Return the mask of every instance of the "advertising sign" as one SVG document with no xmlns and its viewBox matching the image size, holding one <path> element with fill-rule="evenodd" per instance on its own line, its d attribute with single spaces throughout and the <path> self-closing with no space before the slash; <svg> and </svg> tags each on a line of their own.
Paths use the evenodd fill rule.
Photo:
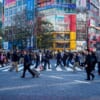
<svg viewBox="0 0 100 100">
<path fill-rule="evenodd" d="M 42 20 L 47 21 L 51 23 L 52 23 L 53 27 L 55 27 L 55 16 L 54 15 L 50 15 L 48 16 L 42 17 Z"/>
<path fill-rule="evenodd" d="M 26 2 L 27 6 L 26 5 L 27 9 L 27 10 L 31 10 L 32 11 L 34 7 L 34 0 L 26 0 L 27 4 Z"/>
<path fill-rule="evenodd" d="M 27 18 L 28 20 L 32 20 L 34 17 L 34 0 L 26 0 L 26 4 L 27 14 Z"/>
<path fill-rule="evenodd" d="M 56 25 L 55 30 L 58 31 L 69 31 L 70 29 L 70 19 L 68 15 L 58 15 L 55 17 L 56 21 Z"/>
<path fill-rule="evenodd" d="M 45 5 L 41 7 L 41 6 L 38 8 L 36 9 L 39 11 L 48 9 L 53 8 L 57 8 L 62 7 L 67 8 L 71 8 L 75 9 L 76 8 L 76 4 L 51 4 L 53 5 L 49 4 L 51 5 Z"/>
<path fill-rule="evenodd" d="M 9 50 L 11 47 L 11 43 L 9 42 L 3 42 L 3 49 L 5 50 Z"/>
<path fill-rule="evenodd" d="M 14 6 L 16 4 L 16 0 L 5 0 L 4 3 L 6 8 Z"/>
</svg>

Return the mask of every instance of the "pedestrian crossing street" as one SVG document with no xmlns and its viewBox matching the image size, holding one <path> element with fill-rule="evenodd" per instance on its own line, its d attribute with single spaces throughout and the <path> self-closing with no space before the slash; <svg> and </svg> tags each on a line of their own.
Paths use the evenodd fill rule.
<svg viewBox="0 0 100 100">
<path fill-rule="evenodd" d="M 48 69 L 48 66 L 45 71 L 72 71 L 74 70 L 70 67 L 66 67 L 64 68 L 63 66 L 63 68 L 59 66 L 55 68 L 55 66 L 51 66 L 50 64 L 50 69 Z M 12 66 L 10 65 L 9 65 L 2 67 L 0 65 L 0 72 L 8 72 Z M 21 71 L 23 71 L 23 65 L 21 64 L 18 65 L 18 69 L 19 73 Z M 77 67 L 76 67 L 76 71 L 83 71 L 85 69 L 81 69 Z M 39 67 L 35 70 L 40 71 L 41 71 L 41 68 Z M 36 65 L 31 65 L 31 69 L 33 69 L 35 66 Z M 14 69 L 14 71 L 15 71 L 15 70 Z"/>
</svg>

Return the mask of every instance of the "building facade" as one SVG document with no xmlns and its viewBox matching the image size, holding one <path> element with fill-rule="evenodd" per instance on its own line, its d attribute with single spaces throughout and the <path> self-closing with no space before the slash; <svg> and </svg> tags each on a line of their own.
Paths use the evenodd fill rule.
<svg viewBox="0 0 100 100">
<path fill-rule="evenodd" d="M 8 30 L 9 29 L 5 30 L 5 32 L 8 36 L 8 38 L 11 37 L 10 39 L 14 38 L 13 37 L 13 33 L 14 35 L 15 33 L 13 29 L 14 24 L 15 26 L 14 18 L 15 16 L 19 14 L 19 15 L 24 12 L 25 12 L 25 16 L 27 17 L 27 21 L 29 25 L 30 23 L 30 26 L 33 26 L 33 24 L 35 13 L 35 7 L 34 9 L 35 5 L 34 7 L 35 3 L 35 0 L 5 0 L 3 1 L 4 7 L 4 19 L 3 17 L 4 21 L 4 25 L 3 23 L 4 30 L 7 26 L 8 27 L 12 28 Z M 24 43 L 25 46 L 28 47 L 32 46 L 33 48 L 33 43 L 31 37 L 26 40 L 28 41 L 21 42 Z M 13 41 L 14 43 L 12 44 L 16 45 L 20 45 L 22 43 L 18 43 L 17 41 Z M 33 31 L 31 31 L 32 33 L 33 34 Z M 32 36 L 33 39 L 33 35 Z"/>
<path fill-rule="evenodd" d="M 100 16 L 99 15 L 99 0 L 88 0 L 88 26 L 91 26 L 91 24 L 97 26 L 99 25 Z M 96 43 L 98 39 L 99 35 L 97 30 L 92 28 L 89 28 L 88 31 L 88 48 L 91 50 L 95 50 L 96 48 Z"/>
<path fill-rule="evenodd" d="M 13 26 L 13 16 L 19 13 L 23 12 L 23 10 L 26 10 L 27 21 L 28 20 L 30 24 L 34 25 L 35 13 L 36 11 L 37 13 L 37 17 L 41 17 L 41 19 L 48 21 L 52 24 L 54 28 L 54 32 L 52 32 L 55 38 L 53 45 L 53 49 L 56 50 L 62 50 L 66 48 L 68 50 L 80 50 L 87 49 L 87 48 L 91 50 L 95 49 L 96 40 L 97 40 L 99 34 L 98 33 L 95 29 L 88 27 L 92 24 L 96 26 L 98 26 L 99 18 L 99 0 L 4 0 L 4 27 L 11 26 Z M 30 39 L 26 40 L 30 42 L 30 43 L 28 42 L 28 46 L 31 43 L 31 41 L 33 39 Z M 42 15 L 44 16 L 41 16 Z M 32 32 L 33 34 L 33 31 Z"/>
<path fill-rule="evenodd" d="M 77 8 L 76 6 L 77 18 L 77 50 L 89 49 L 90 50 L 95 50 L 96 46 L 95 48 L 98 36 L 98 31 L 95 29 L 90 27 L 91 25 L 91 24 L 95 26 L 98 26 L 99 22 L 99 17 L 100 19 L 99 12 L 99 0 L 77 0 L 76 3 Z"/>
<path fill-rule="evenodd" d="M 68 1 L 64 0 L 37 0 L 36 8 L 37 8 L 39 18 L 42 15 L 44 15 L 43 20 L 45 19 L 45 20 L 49 21 L 53 24 L 54 30 L 53 34 L 55 38 L 54 44 L 53 45 L 53 49 L 56 50 L 63 50 L 65 48 L 71 50 L 76 49 L 76 0 L 66 0 Z"/>
<path fill-rule="evenodd" d="M 87 38 L 87 4 L 86 0 L 76 0 L 76 8 L 77 20 L 76 25 L 77 23 L 76 34 L 77 32 L 76 38 L 77 36 L 77 43 L 76 41 L 77 45 L 77 50 L 80 50 L 87 49 L 87 40 L 86 42 Z"/>
</svg>

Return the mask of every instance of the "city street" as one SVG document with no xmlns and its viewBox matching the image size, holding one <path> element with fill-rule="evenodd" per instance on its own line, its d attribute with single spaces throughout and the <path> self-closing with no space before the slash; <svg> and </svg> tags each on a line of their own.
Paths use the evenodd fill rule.
<svg viewBox="0 0 100 100">
<path fill-rule="evenodd" d="M 100 100 L 100 0 L 0 0 L 0 100 Z M 26 71 L 26 76 L 25 74 Z"/>
<path fill-rule="evenodd" d="M 20 77 L 22 73 L 23 72 L 17 72 L 19 73 L 13 72 L 0 72 L 0 100 L 100 100 L 100 75 L 99 77 L 95 71 L 95 73 L 96 77 L 94 81 L 87 81 L 83 80 L 87 77 L 84 75 L 86 75 L 84 71 L 71 72 L 63 71 L 42 71 L 41 74 L 39 78 L 32 78 L 32 77 L 27 71 L 26 76 L 24 79 Z"/>
</svg>

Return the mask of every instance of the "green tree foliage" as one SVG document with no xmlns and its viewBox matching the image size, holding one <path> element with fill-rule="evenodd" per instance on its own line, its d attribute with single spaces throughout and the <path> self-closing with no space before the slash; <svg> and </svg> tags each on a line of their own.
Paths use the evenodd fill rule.
<svg viewBox="0 0 100 100">
<path fill-rule="evenodd" d="M 38 48 L 43 48 L 47 49 L 52 47 L 53 43 L 53 36 L 52 31 L 53 33 L 53 27 L 52 23 L 51 23 L 47 21 L 45 21 L 40 18 L 38 18 L 37 21 L 37 42 Z"/>
<path fill-rule="evenodd" d="M 15 28 L 14 29 L 15 35 L 15 39 L 19 40 L 24 39 L 30 36 L 31 36 L 31 30 L 32 26 L 28 24 L 26 13 L 26 11 L 21 12 L 23 13 L 17 14 L 15 15 L 13 19 L 14 20 L 14 24 Z"/>
<path fill-rule="evenodd" d="M 21 44 L 18 43 L 23 43 L 21 45 L 23 46 L 24 43 L 26 45 L 23 47 L 22 48 L 26 47 L 27 43 L 27 38 L 30 38 L 32 34 L 33 25 L 32 24 L 30 25 L 27 19 L 26 12 L 26 10 L 22 11 L 24 12 L 18 13 L 14 16 L 13 15 L 13 19 L 11 20 L 13 20 L 11 26 L 8 27 L 8 26 L 5 28 L 6 32 L 7 34 L 8 32 L 6 40 L 7 39 L 9 41 L 13 42 L 13 45 L 17 45 L 16 46 Z"/>
</svg>

